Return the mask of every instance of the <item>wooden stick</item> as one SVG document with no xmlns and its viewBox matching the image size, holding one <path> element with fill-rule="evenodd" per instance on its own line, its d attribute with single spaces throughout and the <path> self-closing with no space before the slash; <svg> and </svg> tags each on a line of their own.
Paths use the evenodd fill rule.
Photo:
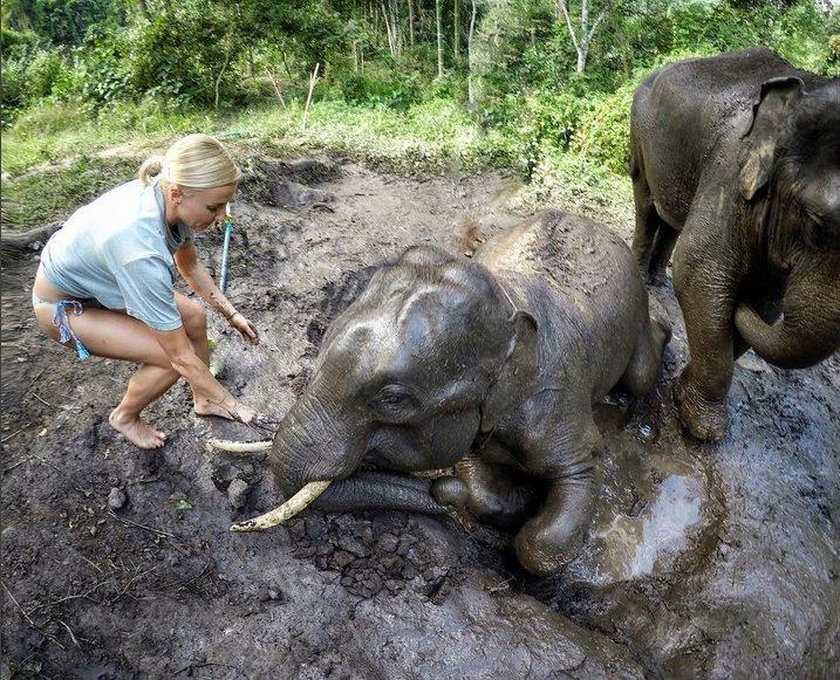
<svg viewBox="0 0 840 680">
<path fill-rule="evenodd" d="M 305 130 L 307 121 L 308 113 L 314 88 L 317 81 L 320 63 L 316 63 L 313 73 L 310 78 L 309 90 L 304 113 L 301 129 L 303 131 Z"/>
<path fill-rule="evenodd" d="M 19 604 L 16 599 L 11 592 L 3 582 L 2 584 L 4 589 L 20 612 L 27 620 L 32 627 L 37 628 L 32 620 Z"/>
<path fill-rule="evenodd" d="M 167 532 L 129 520 L 120 517 L 111 511 L 109 511 L 109 515 L 123 524 L 130 525 L 163 536 L 173 538 L 178 538 L 174 534 Z"/>
<path fill-rule="evenodd" d="M 8 440 L 25 430 L 32 425 L 31 421 L 14 432 L 4 437 L 0 441 L 0 443 L 4 443 Z"/>
<path fill-rule="evenodd" d="M 273 75 L 270 70 L 266 69 L 266 72 L 274 88 L 275 92 L 285 110 L 287 108 L 285 102 L 283 95 L 278 83 Z"/>
</svg>

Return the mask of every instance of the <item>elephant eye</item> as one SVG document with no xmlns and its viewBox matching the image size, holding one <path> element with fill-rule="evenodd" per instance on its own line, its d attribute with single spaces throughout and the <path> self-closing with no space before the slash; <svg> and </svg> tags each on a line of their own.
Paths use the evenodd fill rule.
<svg viewBox="0 0 840 680">
<path fill-rule="evenodd" d="M 818 226 L 822 226 L 823 222 L 822 218 L 815 212 L 811 210 L 806 209 L 805 211 L 810 221 Z"/>
<path fill-rule="evenodd" d="M 822 219 L 821 216 L 814 212 L 806 209 L 805 212 L 809 220 L 803 231 L 803 239 L 808 246 L 812 249 L 819 252 L 824 252 L 828 250 L 830 245 L 830 237 L 827 226 Z"/>
<path fill-rule="evenodd" d="M 407 415 L 408 411 L 414 404 L 414 400 L 410 392 L 403 386 L 391 384 L 384 387 L 377 393 L 373 400 L 373 406 L 375 410 L 388 419 L 396 419 Z"/>
</svg>

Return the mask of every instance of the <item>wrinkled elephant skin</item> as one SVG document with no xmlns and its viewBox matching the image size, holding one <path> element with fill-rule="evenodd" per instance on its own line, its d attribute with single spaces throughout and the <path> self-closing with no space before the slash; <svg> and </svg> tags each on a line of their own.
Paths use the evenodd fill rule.
<svg viewBox="0 0 840 680">
<path fill-rule="evenodd" d="M 618 384 L 633 394 L 644 394 L 654 383 L 671 326 L 649 318 L 647 294 L 628 247 L 616 236 L 592 220 L 552 211 L 520 224 L 487 243 L 474 260 L 457 259 L 434 247 L 411 247 L 395 265 L 379 270 L 360 297 L 332 323 L 324 338 L 309 387 L 285 418 L 275 437 L 270 459 L 279 487 L 291 495 L 310 482 L 334 480 L 315 505 L 327 509 L 391 508 L 441 514 L 464 505 L 481 521 L 516 529 L 515 550 L 521 564 L 538 575 L 555 572 L 577 554 L 592 516 L 598 486 L 591 452 L 598 436 L 591 405 Z M 458 476 L 438 478 L 430 484 L 405 473 L 454 467 Z"/>
<path fill-rule="evenodd" d="M 672 64 L 653 73 L 636 89 L 631 118 L 631 163 L 637 219 L 633 251 L 643 271 L 656 274 L 673 250 L 673 283 L 686 324 L 691 358 L 673 389 L 682 424 L 695 438 L 719 440 L 728 428 L 727 401 L 735 359 L 749 347 L 767 361 L 784 368 L 808 367 L 830 356 L 840 344 L 840 79 L 830 80 L 792 67 L 767 49 L 753 49 Z"/>
</svg>

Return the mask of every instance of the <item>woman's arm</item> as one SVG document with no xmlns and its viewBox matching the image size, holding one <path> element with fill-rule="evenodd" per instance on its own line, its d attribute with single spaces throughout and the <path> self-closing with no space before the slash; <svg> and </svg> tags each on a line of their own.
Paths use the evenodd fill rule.
<svg viewBox="0 0 840 680">
<path fill-rule="evenodd" d="M 233 419 L 248 424 L 258 415 L 256 410 L 233 397 L 211 374 L 208 367 L 195 352 L 184 328 L 182 327 L 169 331 L 153 331 L 157 340 L 169 359 L 173 368 L 188 381 L 192 388 L 229 413 Z"/>
<path fill-rule="evenodd" d="M 238 311 L 219 289 L 206 267 L 199 260 L 196 249 L 192 243 L 188 243 L 177 250 L 174 255 L 176 266 L 189 287 L 212 307 L 228 320 L 229 324 L 240 333 L 245 341 L 256 346 L 260 342 L 255 328 L 247 318 Z"/>
</svg>

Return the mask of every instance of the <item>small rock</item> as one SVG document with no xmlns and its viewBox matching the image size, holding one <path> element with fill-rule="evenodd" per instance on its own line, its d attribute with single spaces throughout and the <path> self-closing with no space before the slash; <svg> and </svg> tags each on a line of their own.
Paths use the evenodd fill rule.
<svg viewBox="0 0 840 680">
<path fill-rule="evenodd" d="M 344 536 L 339 539 L 339 547 L 345 551 L 359 557 L 366 557 L 370 555 L 370 551 L 362 542 L 351 536 Z"/>
<path fill-rule="evenodd" d="M 396 551 L 398 555 L 402 556 L 406 556 L 412 544 L 416 542 L 415 538 L 407 536 L 403 536 L 399 541 Z"/>
<path fill-rule="evenodd" d="M 331 556 L 330 562 L 333 567 L 341 570 L 356 559 L 354 555 L 342 550 L 338 550 Z"/>
<path fill-rule="evenodd" d="M 398 539 L 394 535 L 387 533 L 383 533 L 380 537 L 378 541 L 379 546 L 383 551 L 391 553 L 395 552 L 397 548 L 398 544 Z"/>
<path fill-rule="evenodd" d="M 127 497 L 124 491 L 118 487 L 112 487 L 110 491 L 107 504 L 111 510 L 118 510 L 125 506 L 127 499 Z"/>
<path fill-rule="evenodd" d="M 313 540 L 316 540 L 322 537 L 326 532 L 326 527 L 323 521 L 320 517 L 309 517 L 304 522 L 307 537 Z"/>
<path fill-rule="evenodd" d="M 362 531 L 360 535 L 362 541 L 365 545 L 369 547 L 373 545 L 375 541 L 375 535 L 372 528 L 369 526 L 365 526 Z"/>
<path fill-rule="evenodd" d="M 278 601 L 282 602 L 284 597 L 282 592 L 279 588 L 272 586 L 262 586 L 257 593 L 257 599 L 261 602 L 274 601 Z"/>
<path fill-rule="evenodd" d="M 250 487 L 247 483 L 238 478 L 231 481 L 228 487 L 228 499 L 233 509 L 241 509 L 245 504 Z"/>
</svg>

